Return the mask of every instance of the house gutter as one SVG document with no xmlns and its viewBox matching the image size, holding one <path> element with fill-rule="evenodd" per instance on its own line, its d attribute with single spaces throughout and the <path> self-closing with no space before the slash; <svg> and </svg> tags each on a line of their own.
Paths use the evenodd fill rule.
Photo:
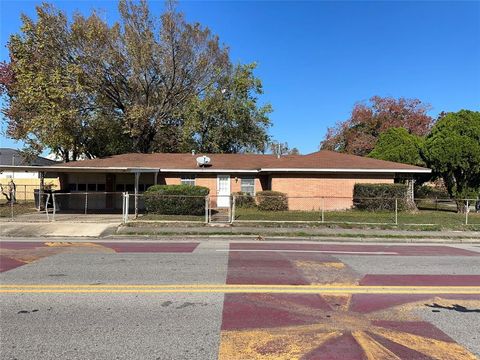
<svg viewBox="0 0 480 360">
<path fill-rule="evenodd" d="M 271 168 L 249 169 L 239 170 L 241 169 L 221 169 L 203 168 L 181 169 L 152 168 L 140 167 L 80 167 L 58 166 L 22 166 L 0 165 L 0 171 L 33 172 L 66 172 L 70 173 L 79 172 L 90 172 L 94 173 L 101 172 L 126 173 L 217 173 L 250 173 L 254 174 L 259 173 L 384 173 L 405 173 L 410 174 L 414 173 L 425 174 L 431 173 L 431 169 L 424 168 L 410 169 L 362 169 L 356 168 L 352 169 L 344 168 Z"/>
</svg>

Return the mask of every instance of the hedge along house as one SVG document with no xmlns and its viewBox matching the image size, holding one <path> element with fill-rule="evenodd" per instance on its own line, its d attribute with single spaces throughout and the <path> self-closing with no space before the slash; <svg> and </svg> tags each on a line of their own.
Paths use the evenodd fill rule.
<svg viewBox="0 0 480 360">
<path fill-rule="evenodd" d="M 210 189 L 211 207 L 230 207 L 232 194 L 240 191 L 254 195 L 259 191 L 266 190 L 280 191 L 288 195 L 289 210 L 314 210 L 322 206 L 326 210 L 349 209 L 353 202 L 353 188 L 356 183 L 392 183 L 401 179 L 414 179 L 416 175 L 430 173 L 430 169 L 409 165 L 344 154 L 324 150 L 310 154 L 277 156 L 260 154 L 193 154 L 159 153 L 147 154 L 133 153 L 89 160 L 78 161 L 35 169 L 58 175 L 62 191 L 73 194 L 86 192 L 96 194 L 89 204 L 89 209 L 108 210 L 122 209 L 121 197 L 109 193 L 118 192 L 141 193 L 154 184 L 181 184 L 205 186 Z M 207 165 L 197 159 L 206 155 L 210 160 Z M 142 209 L 143 203 L 140 199 L 133 207 Z M 28 167 L 16 167 L 16 171 L 29 171 Z M 76 208 L 71 201 L 68 208 Z M 322 205 L 317 199 L 324 198 Z"/>
</svg>

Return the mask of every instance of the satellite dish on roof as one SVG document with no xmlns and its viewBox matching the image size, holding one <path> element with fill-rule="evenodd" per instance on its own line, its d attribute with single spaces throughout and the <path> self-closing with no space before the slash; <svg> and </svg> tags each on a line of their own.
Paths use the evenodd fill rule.
<svg viewBox="0 0 480 360">
<path fill-rule="evenodd" d="M 210 165 L 211 159 L 209 157 L 205 156 L 201 156 L 196 158 L 196 161 L 199 167 L 203 167 L 208 166 Z"/>
</svg>

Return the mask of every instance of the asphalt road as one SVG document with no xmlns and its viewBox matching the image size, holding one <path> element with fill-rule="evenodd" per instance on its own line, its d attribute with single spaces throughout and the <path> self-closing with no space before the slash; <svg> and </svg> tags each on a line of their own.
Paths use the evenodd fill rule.
<svg viewBox="0 0 480 360">
<path fill-rule="evenodd" d="M 0 359 L 343 359 L 477 359 L 480 354 L 480 248 L 474 245 L 408 245 L 277 243 L 214 240 L 181 242 L 99 241 L 89 242 L 48 242 L 34 239 L 27 242 L 1 241 L 0 246 Z"/>
</svg>

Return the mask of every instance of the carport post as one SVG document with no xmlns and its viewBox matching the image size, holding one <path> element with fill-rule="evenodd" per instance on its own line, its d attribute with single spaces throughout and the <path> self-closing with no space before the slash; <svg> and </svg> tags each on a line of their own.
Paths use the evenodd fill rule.
<svg viewBox="0 0 480 360">
<path fill-rule="evenodd" d="M 134 192 L 135 200 L 135 219 L 137 219 L 138 215 L 138 195 L 139 181 L 140 173 L 136 171 L 135 176 Z"/>
<path fill-rule="evenodd" d="M 154 175 L 154 185 L 157 185 L 158 181 L 158 172 L 155 172 Z"/>
</svg>

